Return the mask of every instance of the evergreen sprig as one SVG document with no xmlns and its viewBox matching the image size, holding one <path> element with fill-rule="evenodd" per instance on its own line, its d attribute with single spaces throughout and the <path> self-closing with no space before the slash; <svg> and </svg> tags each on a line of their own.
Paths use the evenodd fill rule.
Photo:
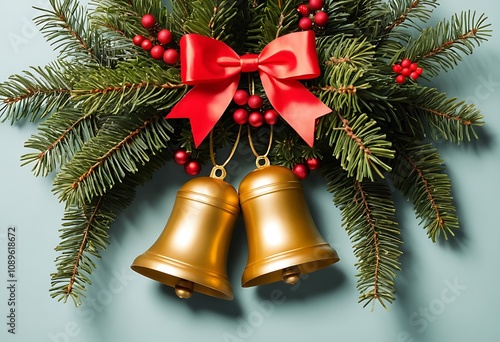
<svg viewBox="0 0 500 342">
<path fill-rule="evenodd" d="M 354 253 L 358 260 L 356 264 L 358 271 L 357 287 L 360 292 L 359 302 L 364 302 L 365 306 L 375 301 L 379 301 L 386 308 L 386 302 L 391 303 L 395 300 L 394 282 L 396 277 L 396 272 L 400 270 L 401 239 L 391 192 L 387 185 L 379 181 L 372 182 L 368 181 L 362 182 L 348 176 L 336 160 L 329 158 L 323 167 L 323 173 L 328 182 L 328 190 L 334 194 L 334 203 L 340 208 L 342 215 L 342 222 L 353 243 Z"/>
<path fill-rule="evenodd" d="M 477 16 L 475 12 L 468 11 L 456 14 L 449 20 L 445 20 L 438 22 L 436 26 L 423 29 L 418 37 L 408 42 L 405 55 L 408 58 L 419 63 L 426 70 L 426 74 L 430 77 L 437 75 L 440 70 L 445 70 L 455 67 L 462 59 L 462 55 L 468 55 L 472 53 L 474 48 L 479 45 L 491 36 L 490 24 L 486 20 L 486 15 L 481 15 Z"/>
<path fill-rule="evenodd" d="M 31 121 L 35 121 L 48 115 L 67 104 L 73 85 L 77 80 L 77 69 L 66 62 L 58 61 L 50 64 L 44 67 L 32 67 L 30 71 L 26 71 L 21 75 L 12 75 L 7 82 L 0 84 L 0 118 L 4 121 L 9 119 L 12 123 L 27 118 Z"/>
<path fill-rule="evenodd" d="M 95 137 L 85 144 L 81 150 L 77 152 L 72 160 L 63 167 L 54 180 L 54 192 L 69 206 L 90 202 L 94 196 L 102 196 L 116 184 L 121 182 L 130 174 L 137 173 L 141 165 L 146 165 L 152 156 L 159 153 L 170 146 L 169 142 L 172 129 L 161 114 L 146 115 L 143 113 L 133 112 L 129 114 L 111 118 L 105 122 Z"/>
<path fill-rule="evenodd" d="M 276 1 L 267 1 L 266 6 L 261 13 L 261 16 L 257 19 L 260 23 L 261 27 L 260 44 L 259 43 L 261 49 L 275 39 L 281 36 L 296 30 L 297 24 L 296 8 L 303 1 L 285 1 L 280 0 Z"/>
<path fill-rule="evenodd" d="M 126 111 L 133 111 L 144 106 L 156 105 L 156 110 L 164 110 L 171 107 L 173 103 L 177 102 L 185 92 L 187 87 L 181 83 L 178 68 L 165 68 L 154 62 L 136 59 L 122 62 L 115 68 L 99 67 L 87 70 L 85 77 L 75 84 L 71 93 L 74 102 L 85 108 L 87 112 L 99 112 L 107 115 L 120 114 Z"/>
<path fill-rule="evenodd" d="M 440 92 L 434 88 L 429 88 L 423 87 L 415 91 L 416 96 L 413 100 L 408 114 L 413 117 L 413 120 L 420 122 L 425 125 L 425 129 L 433 140 L 443 139 L 458 143 L 465 141 L 469 141 L 477 137 L 474 127 L 482 126 L 484 124 L 483 117 L 477 107 L 473 104 L 467 104 L 463 101 L 453 98 L 448 98 L 446 94 Z"/>
<path fill-rule="evenodd" d="M 185 20 L 183 24 L 183 31 L 185 34 L 190 33 L 196 33 L 229 43 L 231 45 L 233 35 L 231 23 L 238 11 L 237 2 L 228 0 L 195 0 L 191 6 L 193 9 L 190 14 Z"/>
<path fill-rule="evenodd" d="M 51 282 L 50 295 L 60 301 L 66 302 L 70 297 L 76 306 L 80 305 L 85 294 L 87 286 L 92 284 L 90 277 L 96 266 L 96 259 L 100 259 L 100 252 L 106 248 L 109 243 L 108 229 L 116 219 L 119 213 L 125 209 L 133 200 L 137 186 L 150 179 L 155 171 L 161 167 L 169 158 L 168 150 L 164 151 L 168 153 L 153 155 L 146 165 L 141 167 L 141 171 L 126 178 L 114 188 L 101 195 L 93 197 L 90 202 L 79 205 L 69 207 L 64 214 L 62 227 L 60 231 L 61 241 L 55 250 L 60 253 L 56 258 L 56 271 L 51 276 Z"/>
<path fill-rule="evenodd" d="M 396 155 L 394 169 L 392 176 L 393 183 L 399 190 L 413 202 L 416 215 L 424 225 L 429 237 L 434 243 L 441 235 L 446 239 L 450 236 L 455 236 L 454 230 L 458 229 L 458 219 L 456 215 L 456 211 L 451 193 L 451 183 L 449 178 L 445 171 L 443 161 L 439 156 L 438 152 L 431 144 L 427 144 L 417 141 L 410 141 L 396 146 Z"/>
<path fill-rule="evenodd" d="M 394 33 L 396 28 L 412 29 L 421 30 L 420 23 L 426 23 L 431 17 L 432 12 L 437 6 L 437 0 L 408 0 L 400 1 L 392 0 L 387 2 L 391 12 L 389 17 L 390 19 L 384 28 L 382 34 Z M 395 35 L 402 33 L 399 29 Z"/>
<path fill-rule="evenodd" d="M 40 30 L 46 39 L 55 49 L 60 51 L 60 59 L 66 59 L 70 58 L 78 63 L 82 62 L 97 61 L 97 56 L 94 47 L 95 33 L 90 27 L 86 10 L 82 5 L 72 0 L 49 0 L 52 9 L 36 8 L 43 13 L 34 19 L 35 23 L 40 26 Z"/>
<path fill-rule="evenodd" d="M 391 148 L 391 142 L 386 139 L 386 135 L 382 133 L 376 122 L 368 117 L 366 114 L 362 114 L 350 121 L 338 113 L 337 115 L 328 117 L 329 122 L 326 131 L 318 131 L 318 135 L 324 135 L 330 138 L 328 142 L 332 149 L 332 154 L 340 161 L 340 165 L 346 170 L 349 177 L 354 176 L 359 182 L 365 178 L 374 179 L 376 175 L 383 178 L 383 172 L 392 170 L 385 160 L 394 158 L 394 152 Z"/>
<path fill-rule="evenodd" d="M 39 125 L 39 133 L 33 136 L 25 143 L 25 147 L 38 151 L 29 153 L 22 156 L 23 165 L 30 163 L 34 163 L 32 170 L 37 177 L 39 175 L 46 176 L 72 159 L 75 153 L 81 149 L 85 143 L 92 139 L 96 134 L 98 130 L 98 124 L 96 116 L 82 113 L 80 109 L 72 107 L 66 107 L 61 109 Z"/>
</svg>

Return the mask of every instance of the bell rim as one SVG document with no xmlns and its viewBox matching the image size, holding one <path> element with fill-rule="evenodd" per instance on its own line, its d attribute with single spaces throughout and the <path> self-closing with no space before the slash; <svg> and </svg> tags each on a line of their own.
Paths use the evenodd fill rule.
<svg viewBox="0 0 500 342">
<path fill-rule="evenodd" d="M 327 242 L 293 249 L 264 258 L 251 263 L 246 266 L 241 279 L 241 283 L 242 287 L 250 287 L 277 282 L 281 280 L 281 271 L 287 267 L 298 266 L 302 274 L 307 274 L 327 267 L 339 261 L 340 259 L 336 250 L 332 248 Z M 318 258 L 313 255 L 318 252 L 326 253 L 328 254 Z M 316 267 L 311 268 L 307 265 L 314 263 Z"/>
<path fill-rule="evenodd" d="M 227 275 L 190 265 L 174 259 L 148 251 L 138 256 L 131 265 L 131 269 L 140 274 L 170 287 L 174 287 L 179 280 L 186 280 L 194 283 L 194 292 L 196 292 L 221 299 L 232 300 L 234 297 L 233 291 Z M 211 278 L 212 281 L 218 283 L 218 287 L 206 280 Z"/>
</svg>

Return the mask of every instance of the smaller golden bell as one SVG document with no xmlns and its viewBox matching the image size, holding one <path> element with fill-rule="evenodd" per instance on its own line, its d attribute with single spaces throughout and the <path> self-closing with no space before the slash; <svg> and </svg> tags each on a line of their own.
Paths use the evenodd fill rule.
<svg viewBox="0 0 500 342">
<path fill-rule="evenodd" d="M 209 177 L 199 177 L 189 181 L 178 191 L 173 209 L 169 219 L 162 233 L 155 243 L 143 254 L 137 257 L 131 267 L 136 272 L 170 286 L 174 287 L 176 295 L 181 298 L 190 298 L 194 292 L 198 292 L 215 297 L 229 300 L 233 298 L 233 294 L 226 270 L 227 255 L 234 225 L 239 214 L 239 199 L 236 190 L 229 184 L 221 179 Z"/>
<path fill-rule="evenodd" d="M 310 214 L 305 198 L 302 183 L 292 171 L 280 166 L 272 166 L 264 165 L 249 174 L 241 181 L 239 189 L 240 203 L 247 235 L 249 253 L 246 267 L 242 277 L 242 286 L 247 287 L 271 283 L 282 280 L 289 284 L 294 284 L 299 281 L 301 274 L 309 273 L 320 269 L 337 262 L 339 258 L 336 251 L 327 244 L 319 233 Z"/>
</svg>

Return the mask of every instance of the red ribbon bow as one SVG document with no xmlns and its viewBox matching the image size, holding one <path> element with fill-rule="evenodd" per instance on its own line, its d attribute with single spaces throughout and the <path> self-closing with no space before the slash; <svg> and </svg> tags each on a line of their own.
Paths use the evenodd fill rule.
<svg viewBox="0 0 500 342">
<path fill-rule="evenodd" d="M 264 48 L 260 54 L 247 54 L 240 56 L 223 42 L 207 37 L 195 34 L 184 35 L 180 40 L 181 58 L 181 75 L 183 83 L 195 86 L 173 108 L 166 118 L 189 118 L 195 144 L 198 147 L 215 125 L 229 105 L 238 87 L 241 72 L 251 72 L 258 71 L 266 94 L 270 103 L 289 125 L 311 146 L 314 144 L 315 119 L 332 111 L 304 87 L 298 80 L 317 78 L 320 74 L 313 31 L 304 31 L 289 34 L 275 39 Z"/>
</svg>

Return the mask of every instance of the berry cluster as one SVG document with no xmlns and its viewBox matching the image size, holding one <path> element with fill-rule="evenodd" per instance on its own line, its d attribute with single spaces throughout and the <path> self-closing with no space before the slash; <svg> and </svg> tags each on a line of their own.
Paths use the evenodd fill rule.
<svg viewBox="0 0 500 342">
<path fill-rule="evenodd" d="M 153 59 L 159 60 L 163 59 L 163 61 L 169 65 L 173 65 L 176 64 L 179 58 L 179 54 L 176 49 L 166 47 L 173 41 L 173 36 L 170 30 L 161 28 L 157 22 L 154 16 L 150 14 L 147 14 L 142 17 L 141 22 L 143 27 L 149 30 L 151 37 L 147 38 L 138 34 L 133 39 L 133 44 L 141 47 L 144 51 L 149 51 L 150 55 Z"/>
<path fill-rule="evenodd" d="M 299 163 L 295 165 L 292 169 L 293 172 L 302 180 L 308 177 L 310 171 L 318 169 L 320 166 L 320 160 L 317 158 L 309 158 L 303 163 Z"/>
<path fill-rule="evenodd" d="M 303 30 L 311 30 L 314 26 L 318 28 L 324 28 L 328 22 L 328 16 L 326 12 L 322 10 L 324 5 L 324 0 L 309 0 L 308 4 L 300 4 L 297 8 L 297 10 L 302 17 L 299 21 L 298 26 Z"/>
<path fill-rule="evenodd" d="M 403 84 L 406 82 L 406 78 L 409 77 L 413 80 L 417 80 L 423 72 L 423 69 L 419 67 L 417 63 L 413 63 L 408 59 L 404 58 L 400 63 L 392 65 L 392 70 L 397 74 L 396 79 L 397 84 Z"/>
<path fill-rule="evenodd" d="M 243 89 L 238 89 L 235 93 L 233 99 L 234 102 L 241 107 L 235 110 L 233 114 L 233 119 L 236 124 L 241 125 L 248 123 L 253 127 L 259 127 L 266 123 L 270 125 L 273 125 L 277 123 L 280 115 L 273 109 L 268 109 L 262 112 L 263 100 L 260 95 L 249 95 L 247 91 Z"/>
<path fill-rule="evenodd" d="M 184 167 L 185 172 L 189 175 L 194 176 L 199 174 L 201 170 L 201 166 L 199 162 L 191 158 L 191 153 L 187 152 L 185 149 L 181 148 L 174 151 L 173 158 L 175 163 L 179 165 L 183 165 Z"/>
</svg>

